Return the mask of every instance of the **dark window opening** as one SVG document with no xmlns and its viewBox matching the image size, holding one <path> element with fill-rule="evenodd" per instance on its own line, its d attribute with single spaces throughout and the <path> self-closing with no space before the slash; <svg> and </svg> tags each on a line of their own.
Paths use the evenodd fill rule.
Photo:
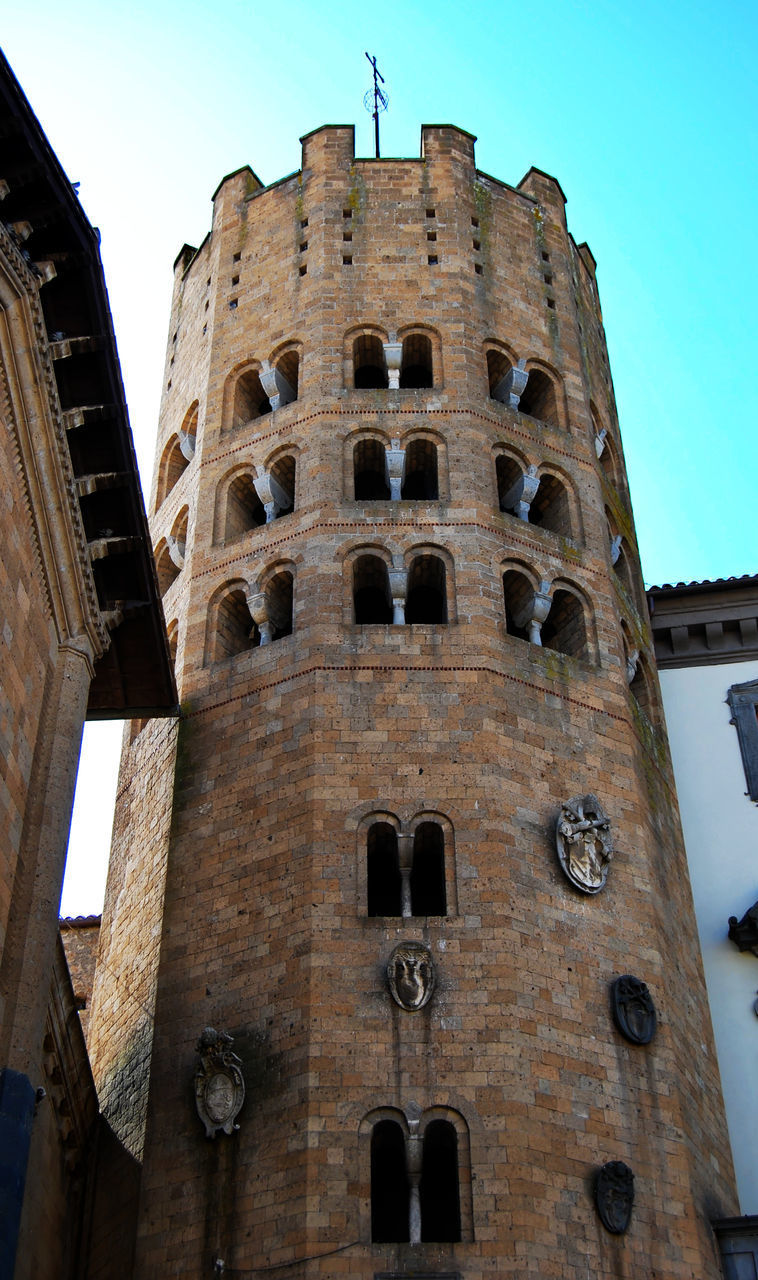
<svg viewBox="0 0 758 1280">
<path fill-rule="evenodd" d="M 389 588 L 389 582 L 387 566 L 381 558 L 373 555 L 363 555 L 356 560 L 353 567 L 353 594 L 355 623 L 359 625 L 381 624 L 386 625 L 392 622 L 393 613 Z"/>
<path fill-rule="evenodd" d="M 570 509 L 567 490 L 561 482 L 551 475 L 543 475 L 536 494 L 530 506 L 529 522 L 567 538 L 572 536 Z"/>
<path fill-rule="evenodd" d="M 164 546 L 156 561 L 156 567 L 159 589 L 161 596 L 165 595 L 169 588 L 178 577 L 180 571 L 178 567 L 171 558 L 168 547 Z"/>
<path fill-rule="evenodd" d="M 727 694 L 727 701 L 732 714 L 732 721 L 735 726 L 747 784 L 747 793 L 751 800 L 758 801 L 758 681 L 748 681 L 730 687 Z"/>
<path fill-rule="evenodd" d="M 445 886 L 444 835 L 441 826 L 434 822 L 424 822 L 417 827 L 414 836 L 413 860 L 410 881 L 412 916 L 443 916 L 447 915 Z"/>
<path fill-rule="evenodd" d="M 432 242 L 436 242 L 437 236 L 436 231 L 427 232 L 427 241 Z"/>
<path fill-rule="evenodd" d="M 511 362 L 505 354 L 496 349 L 488 349 L 487 354 L 487 360 L 489 391 L 489 395 L 494 398 L 494 393 L 504 377 L 508 374 L 512 367 Z"/>
<path fill-rule="evenodd" d="M 343 265 L 352 265 L 353 261 L 352 256 L 347 256 L 347 255 L 342 258 Z"/>
<path fill-rule="evenodd" d="M 293 577 L 290 571 L 282 570 L 272 577 L 266 590 L 267 610 L 272 627 L 271 639 L 274 641 L 292 634 L 293 626 Z"/>
<path fill-rule="evenodd" d="M 260 643 L 260 634 L 250 615 L 244 591 L 239 588 L 229 592 L 218 606 L 214 659 L 218 661 L 244 652 Z"/>
<path fill-rule="evenodd" d="M 503 577 L 503 583 L 506 629 L 508 634 L 516 638 L 529 640 L 529 633 L 527 627 L 516 622 L 516 618 L 522 619 L 534 596 L 534 589 L 528 578 L 519 571 L 511 569 L 506 572 Z"/>
<path fill-rule="evenodd" d="M 295 399 L 297 399 L 299 383 L 299 355 L 296 349 L 291 349 L 282 354 L 276 363 L 277 371 L 284 377 L 289 385 L 292 389 Z"/>
<path fill-rule="evenodd" d="M 445 565 L 440 557 L 433 555 L 421 555 L 415 557 L 409 570 L 405 615 L 407 624 L 421 623 L 442 624 L 447 623 L 446 580 Z"/>
<path fill-rule="evenodd" d="M 461 1224 L 457 1132 L 449 1121 L 439 1119 L 428 1124 L 424 1133 L 421 1182 L 420 1182 L 421 1234 L 422 1242 L 456 1242 L 461 1240 Z"/>
<path fill-rule="evenodd" d="M 402 361 L 400 377 L 400 387 L 406 389 L 432 388 L 433 382 L 432 346 L 429 336 L 423 334 L 412 334 L 404 339 L 402 346 Z"/>
<path fill-rule="evenodd" d="M 270 475 L 278 485 L 284 496 L 285 505 L 277 508 L 276 519 L 291 513 L 294 509 L 295 501 L 296 469 L 296 462 L 294 456 L 287 455 L 278 459 L 271 468 Z"/>
<path fill-rule="evenodd" d="M 479 220 L 477 217 L 473 216 L 472 215 L 471 222 L 472 227 L 478 228 L 479 226 Z"/>
<path fill-rule="evenodd" d="M 236 478 L 229 487 L 227 498 L 224 532 L 224 541 L 228 543 L 237 539 L 266 522 L 265 510 L 255 488 L 252 477 L 248 475 L 241 475 Z"/>
<path fill-rule="evenodd" d="M 415 439 L 407 445 L 405 463 L 405 473 L 401 493 L 402 500 L 436 501 L 439 497 L 437 447 L 431 440 Z"/>
<path fill-rule="evenodd" d="M 389 1120 L 381 1120 L 374 1125 L 371 1138 L 371 1238 L 374 1243 L 409 1242 L 409 1187 L 406 1160 L 405 1138 L 402 1130 L 396 1122 Z"/>
<path fill-rule="evenodd" d="M 402 894 L 398 855 L 397 835 L 393 827 L 384 821 L 371 824 L 367 836 L 367 913 L 369 917 L 402 916 Z"/>
<path fill-rule="evenodd" d="M 258 373 L 254 371 L 249 371 L 239 376 L 235 388 L 232 425 L 234 429 L 258 417 L 271 412 L 270 402 L 261 384 Z"/>
<path fill-rule="evenodd" d="M 388 379 L 385 364 L 383 344 L 378 336 L 364 334 L 357 337 L 353 344 L 353 357 L 354 387 L 361 389 L 375 389 L 388 388 Z"/>
<path fill-rule="evenodd" d="M 307 266 L 308 265 L 304 264 L 299 267 L 299 275 L 304 276 L 307 272 Z"/>
<path fill-rule="evenodd" d="M 477 263 L 475 265 L 475 273 L 478 274 L 483 274 L 483 268 L 481 264 Z"/>
<path fill-rule="evenodd" d="M 575 658 L 585 658 L 587 653 L 587 636 L 583 606 L 579 600 L 573 593 L 559 588 L 553 593 L 552 602 L 548 616 L 541 629 L 542 646 Z"/>
<path fill-rule="evenodd" d="M 551 425 L 558 426 L 558 416 L 557 403 L 554 385 L 549 377 L 539 369 L 531 369 L 529 373 L 527 384 L 520 398 L 519 408 L 521 412 Z"/>
<path fill-rule="evenodd" d="M 436 212 L 434 208 L 426 208 L 426 217 L 430 219 L 436 217 Z"/>
<path fill-rule="evenodd" d="M 428 255 L 428 265 L 438 265 L 438 259 L 437 255 Z M 426 384 L 422 384 L 414 383 L 413 386 L 424 385 L 431 385 L 431 383 Z"/>
<path fill-rule="evenodd" d="M 160 480 L 157 506 L 158 508 L 174 487 L 189 464 L 187 458 L 182 454 L 180 440 L 175 435 L 165 448 L 160 467 Z"/>
<path fill-rule="evenodd" d="M 386 451 L 384 446 L 379 440 L 365 439 L 359 441 L 354 447 L 353 453 L 354 473 L 354 493 L 356 501 L 389 500 L 391 495 L 386 476 Z"/>
<path fill-rule="evenodd" d="M 513 487 L 523 474 L 522 467 L 513 459 L 506 455 L 501 454 L 496 457 L 496 471 L 499 506 L 501 511 L 509 510 L 504 504 L 506 498 L 509 494 Z"/>
</svg>

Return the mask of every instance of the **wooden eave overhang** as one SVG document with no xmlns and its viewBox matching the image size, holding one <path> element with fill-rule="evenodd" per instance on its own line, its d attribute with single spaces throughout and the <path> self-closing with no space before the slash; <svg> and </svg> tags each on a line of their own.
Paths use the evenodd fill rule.
<svg viewBox="0 0 758 1280">
<path fill-rule="evenodd" d="M 99 235 L 89 222 L 70 183 L 4 56 L 0 54 L 0 216 L 15 238 L 21 253 L 40 280 L 40 298 L 82 518 L 100 610 L 110 633 L 110 647 L 96 662 L 89 695 L 88 718 L 121 718 L 176 714 L 177 697 L 163 614 L 99 248 Z"/>
<path fill-rule="evenodd" d="M 647 593 L 657 664 L 660 669 L 675 668 L 754 660 L 758 657 L 758 575 L 745 575 L 733 578 L 650 587 Z"/>
</svg>

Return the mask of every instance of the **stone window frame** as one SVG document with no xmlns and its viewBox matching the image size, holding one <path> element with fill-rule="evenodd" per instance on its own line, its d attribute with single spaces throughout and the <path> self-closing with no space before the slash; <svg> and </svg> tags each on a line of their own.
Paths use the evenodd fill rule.
<svg viewBox="0 0 758 1280">
<path fill-rule="evenodd" d="M 752 801 L 758 803 L 758 678 L 747 682 L 733 685 L 728 690 L 726 700 L 731 712 L 731 722 L 736 728 L 747 788 L 747 794 Z"/>
</svg>

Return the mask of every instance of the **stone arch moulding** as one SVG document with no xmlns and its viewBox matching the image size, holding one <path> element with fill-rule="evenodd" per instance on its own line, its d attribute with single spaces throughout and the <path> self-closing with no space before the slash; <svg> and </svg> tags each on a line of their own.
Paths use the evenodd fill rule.
<svg viewBox="0 0 758 1280">
<path fill-rule="evenodd" d="M 597 666 L 598 650 L 594 611 L 585 591 L 572 581 L 562 578 L 555 578 L 550 586 L 551 607 L 542 629 L 542 643 L 543 647 Z"/>
<path fill-rule="evenodd" d="M 263 465 L 256 467 L 256 489 L 264 505 L 268 521 L 290 514 L 294 511 L 298 501 L 298 474 L 300 459 L 300 448 L 293 441 L 281 444 L 268 456 Z"/>
<path fill-rule="evenodd" d="M 457 873 L 454 827 L 450 818 L 438 810 L 419 810 L 411 819 L 408 825 L 409 832 L 414 838 L 419 828 L 428 823 L 436 824 L 441 829 L 443 844 L 443 866 L 446 909 L 445 913 L 447 917 L 456 916 L 458 912 Z"/>
<path fill-rule="evenodd" d="M 441 434 L 433 430 L 409 428 L 404 432 L 399 441 L 404 454 L 404 463 L 401 498 L 408 501 L 444 501 L 449 499 L 449 478 L 446 445 Z"/>
<path fill-rule="evenodd" d="M 258 576 L 255 592 L 251 596 L 248 603 L 251 614 L 261 634 L 261 644 L 265 645 L 291 635 L 294 629 L 296 572 L 296 565 L 293 560 L 283 558 L 268 565 Z"/>
<path fill-rule="evenodd" d="M 386 591 L 388 620 L 392 622 L 392 607 L 390 589 L 390 571 L 393 567 L 393 556 L 389 549 L 381 543 L 373 542 L 347 548 L 343 555 L 343 624 L 348 625 L 367 625 L 356 621 L 355 600 L 355 590 L 368 590 L 372 587 Z M 361 565 L 363 559 L 374 560 L 383 563 L 386 579 L 379 580 L 381 576 L 380 570 L 367 564 Z"/>
<path fill-rule="evenodd" d="M 277 346 L 267 359 L 263 361 L 260 376 L 262 385 L 268 397 L 272 410 L 277 410 L 297 400 L 300 396 L 300 385 L 302 378 L 302 361 L 303 343 L 298 339 L 289 339 Z"/>
<path fill-rule="evenodd" d="M 518 409 L 520 396 L 527 380 L 525 374 L 525 362 L 510 345 L 498 339 L 490 338 L 483 343 L 483 359 L 486 373 L 489 398 L 513 409 Z"/>
</svg>

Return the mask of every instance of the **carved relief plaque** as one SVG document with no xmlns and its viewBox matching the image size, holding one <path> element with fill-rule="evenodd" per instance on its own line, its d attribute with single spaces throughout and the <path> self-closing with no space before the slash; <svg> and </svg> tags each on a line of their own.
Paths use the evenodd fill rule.
<svg viewBox="0 0 758 1280">
<path fill-rule="evenodd" d="M 654 1036 L 657 1024 L 656 1013 L 652 998 L 646 984 L 632 975 L 623 975 L 613 982 L 611 988 L 611 998 L 613 1019 L 618 1029 L 630 1042 L 641 1045 L 648 1044 Z"/>
<path fill-rule="evenodd" d="M 634 1176 L 630 1168 L 622 1161 L 612 1161 L 603 1165 L 597 1174 L 595 1186 L 595 1199 L 597 1211 L 604 1226 L 610 1233 L 621 1234 L 625 1232 L 629 1226 L 634 1198 Z"/>
<path fill-rule="evenodd" d="M 226 1033 L 207 1027 L 203 1031 L 196 1047 L 201 1060 L 195 1074 L 195 1096 L 198 1113 L 205 1127 L 206 1136 L 213 1138 L 219 1130 L 229 1134 L 239 1128 L 236 1119 L 244 1101 L 245 1089 L 240 1058 L 232 1052 L 233 1038 Z"/>
<path fill-rule="evenodd" d="M 599 801 L 594 795 L 576 796 L 562 805 L 556 821 L 556 844 L 559 861 L 567 877 L 581 891 L 591 894 L 598 893 L 605 885 L 609 866 L 613 853 L 610 832 L 610 822 Z"/>
<path fill-rule="evenodd" d="M 435 983 L 434 964 L 429 948 L 421 943 L 411 942 L 398 945 L 393 952 L 387 965 L 387 976 L 391 994 L 398 1005 L 407 1011 L 415 1011 L 421 1009 L 431 997 Z"/>
</svg>

